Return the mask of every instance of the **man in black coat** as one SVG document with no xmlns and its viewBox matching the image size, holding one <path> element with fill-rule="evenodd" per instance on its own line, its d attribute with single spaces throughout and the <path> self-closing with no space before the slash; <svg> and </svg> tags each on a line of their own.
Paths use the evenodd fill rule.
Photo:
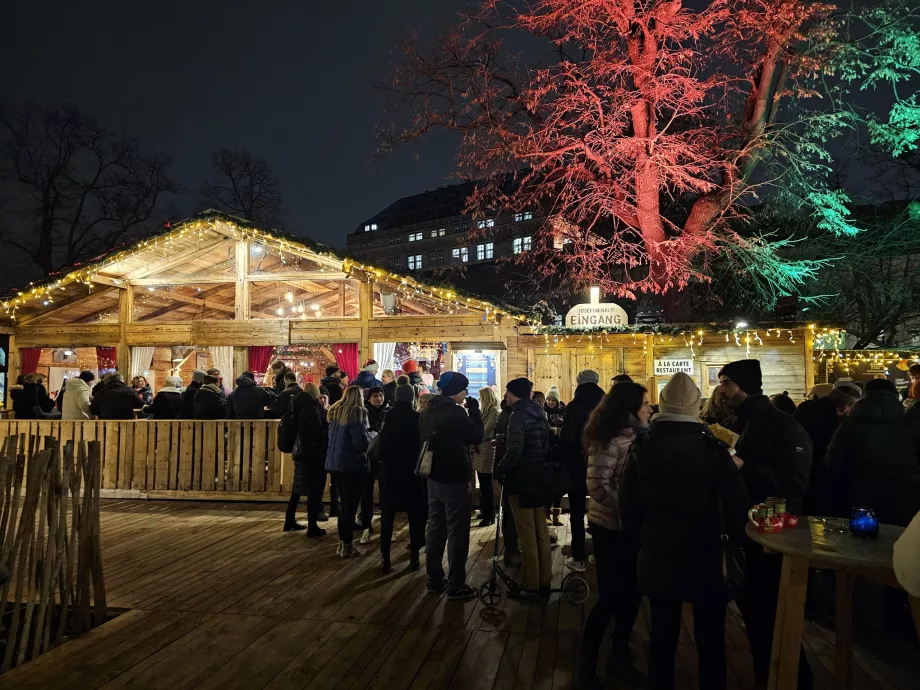
<svg viewBox="0 0 920 690">
<path fill-rule="evenodd" d="M 326 368 L 324 377 L 321 381 L 321 387 L 325 388 L 327 392 L 330 406 L 336 402 L 342 397 L 343 391 L 341 383 L 340 371 L 338 367 L 330 365 Z"/>
<path fill-rule="evenodd" d="M 306 391 L 294 398 L 294 413 L 293 420 L 297 429 L 298 442 L 295 446 L 294 461 L 295 470 L 292 485 L 292 493 L 286 513 L 284 528 L 285 532 L 307 529 L 307 537 L 316 538 L 324 536 L 327 532 L 318 526 L 318 522 L 323 520 L 322 503 L 326 480 L 325 461 L 327 444 L 326 431 L 323 421 L 326 414 L 316 397 L 318 390 L 313 386 L 308 386 Z M 308 526 L 296 522 L 296 510 L 303 493 L 308 495 Z"/>
<path fill-rule="evenodd" d="M 735 461 L 753 503 L 759 503 L 772 496 L 785 498 L 788 512 L 799 515 L 811 472 L 812 445 L 807 433 L 795 419 L 774 406 L 762 391 L 762 376 L 759 360 L 748 359 L 728 363 L 719 373 L 720 393 L 724 401 L 737 415 L 736 432 L 741 434 L 735 446 Z M 758 681 L 766 682 L 768 678 L 782 560 L 777 554 L 766 554 L 761 547 L 749 540 L 747 544 L 748 559 L 746 591 L 737 601 L 745 621 L 753 656 L 755 676 Z M 813 676 L 802 651 L 799 666 L 799 688 L 807 689 L 813 686 Z"/>
<path fill-rule="evenodd" d="M 274 400 L 274 393 L 270 389 L 256 385 L 254 373 L 246 371 L 236 379 L 237 387 L 228 397 L 227 402 L 228 419 L 265 419 L 265 407 L 270 408 Z"/>
<path fill-rule="evenodd" d="M 272 405 L 272 409 L 273 417 L 279 419 L 288 411 L 292 399 L 299 395 L 303 390 L 297 383 L 297 378 L 294 372 L 289 371 L 285 376 L 285 388 L 275 399 Z"/>
<path fill-rule="evenodd" d="M 603 398 L 605 393 L 599 385 L 599 374 L 592 370 L 584 370 L 577 375 L 577 385 L 572 402 L 566 406 L 563 425 L 560 436 L 560 456 L 573 484 L 569 494 L 570 524 L 572 535 L 572 556 L 567 560 L 567 564 L 572 570 L 585 571 L 585 532 L 584 521 L 587 504 L 587 462 L 582 445 L 582 436 L 590 414 Z"/>
<path fill-rule="evenodd" d="M 93 398 L 91 404 L 91 413 L 100 420 L 131 420 L 135 419 L 134 410 L 142 408 L 143 404 L 137 393 L 130 387 L 125 384 L 122 375 L 117 372 L 106 375 L 107 381 L 102 391 Z"/>
<path fill-rule="evenodd" d="M 205 372 L 196 368 L 193 372 L 191 381 L 187 388 L 182 393 L 182 402 L 180 414 L 181 419 L 194 419 L 194 399 L 198 391 L 204 383 Z"/>
<path fill-rule="evenodd" d="M 842 421 L 862 394 L 858 386 L 850 382 L 838 382 L 827 396 L 802 402 L 795 410 L 794 417 L 805 429 L 811 439 L 813 446 L 813 454 L 810 480 L 803 500 L 803 513 L 807 515 L 828 515 L 830 508 L 826 456 L 832 437 Z"/>
<path fill-rule="evenodd" d="M 472 458 L 470 446 L 481 443 L 484 435 L 484 426 L 477 399 L 467 397 L 468 379 L 458 372 L 444 372 L 438 383 L 442 395 L 432 397 L 420 418 L 421 441 L 428 441 L 433 454 L 431 474 L 428 478 L 429 522 L 427 536 L 427 586 L 430 593 L 439 594 L 444 590 L 444 572 L 441 564 L 446 544 L 448 552 L 448 571 L 447 594 L 450 599 L 469 599 L 477 597 L 477 590 L 466 585 L 466 564 L 469 548 L 471 501 Z"/>
<path fill-rule="evenodd" d="M 224 419 L 226 415 L 226 407 L 219 384 L 219 379 L 212 375 L 205 375 L 203 384 L 195 396 L 193 403 L 193 418 L 197 420 L 211 420 Z"/>
<path fill-rule="evenodd" d="M 827 466 L 829 477 L 831 514 L 849 518 L 852 507 L 859 505 L 873 508 L 880 522 L 906 527 L 920 509 L 920 429 L 908 419 L 893 383 L 883 378 L 867 382 L 863 396 L 855 405 L 836 431 L 827 452 Z"/>
</svg>

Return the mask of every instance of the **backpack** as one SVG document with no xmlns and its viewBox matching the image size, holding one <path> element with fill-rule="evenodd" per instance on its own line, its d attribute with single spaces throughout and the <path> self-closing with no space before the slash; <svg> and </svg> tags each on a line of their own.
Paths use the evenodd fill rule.
<svg viewBox="0 0 920 690">
<path fill-rule="evenodd" d="M 288 408 L 282 416 L 278 429 L 277 445 L 279 450 L 284 453 L 293 453 L 298 435 L 298 425 L 294 409 L 294 401 L 297 396 L 292 395 L 289 401 Z"/>
</svg>

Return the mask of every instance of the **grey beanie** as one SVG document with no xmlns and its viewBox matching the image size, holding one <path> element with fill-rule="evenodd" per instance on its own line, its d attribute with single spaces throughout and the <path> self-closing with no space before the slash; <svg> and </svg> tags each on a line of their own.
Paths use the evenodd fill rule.
<svg viewBox="0 0 920 690">
<path fill-rule="evenodd" d="M 684 372 L 675 373 L 662 389 L 659 396 L 659 408 L 662 413 L 678 414 L 692 417 L 696 417 L 700 414 L 701 394 L 693 379 Z"/>
<path fill-rule="evenodd" d="M 206 372 L 199 369 L 195 369 L 192 374 L 192 382 L 204 383 L 204 379 L 206 375 Z"/>
<path fill-rule="evenodd" d="M 590 370 L 585 370 L 579 373 L 576 380 L 578 385 L 581 385 L 587 383 L 593 383 L 598 384 L 600 379 L 599 375 L 596 371 L 588 369 Z"/>
<path fill-rule="evenodd" d="M 178 389 L 182 389 L 182 382 L 180 378 L 176 376 L 169 376 L 165 378 L 165 382 L 166 386 Z"/>
</svg>

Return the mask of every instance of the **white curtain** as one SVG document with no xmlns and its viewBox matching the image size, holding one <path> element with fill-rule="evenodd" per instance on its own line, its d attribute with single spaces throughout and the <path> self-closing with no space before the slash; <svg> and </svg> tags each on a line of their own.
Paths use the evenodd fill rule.
<svg viewBox="0 0 920 690">
<path fill-rule="evenodd" d="M 383 369 L 395 369 L 395 356 L 396 342 L 386 342 L 384 343 L 375 343 L 373 347 L 374 353 L 374 360 L 379 364 L 378 378 Z"/>
<path fill-rule="evenodd" d="M 233 368 L 233 346 L 209 346 L 209 350 L 213 364 L 213 367 L 219 370 L 223 379 L 224 387 L 229 393 L 233 388 L 235 378 Z"/>
<path fill-rule="evenodd" d="M 80 372 L 78 369 L 70 369 L 62 367 L 49 367 L 49 373 L 47 391 L 50 395 L 54 395 L 61 390 L 65 378 L 69 379 L 78 376 Z"/>
<path fill-rule="evenodd" d="M 148 347 L 132 347 L 130 357 L 130 377 L 126 382 L 130 387 L 132 378 L 136 376 L 143 376 L 151 387 L 151 391 L 155 393 L 155 382 L 150 374 L 155 347 Z"/>
</svg>

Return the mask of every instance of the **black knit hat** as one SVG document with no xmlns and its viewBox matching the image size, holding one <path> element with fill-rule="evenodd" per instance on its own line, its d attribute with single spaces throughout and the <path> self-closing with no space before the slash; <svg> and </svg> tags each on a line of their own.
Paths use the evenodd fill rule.
<svg viewBox="0 0 920 690">
<path fill-rule="evenodd" d="M 96 379 L 95 374 L 91 371 L 86 370 L 79 373 L 79 378 L 85 382 L 88 383 Z"/>
<path fill-rule="evenodd" d="M 520 399 L 530 400 L 533 387 L 533 383 L 527 378 L 522 377 L 510 381 L 507 383 L 506 388 L 511 394 Z"/>
<path fill-rule="evenodd" d="M 866 392 L 879 391 L 885 391 L 891 393 L 897 394 L 897 389 L 894 383 L 887 379 L 871 379 L 865 383 L 864 389 Z"/>
<path fill-rule="evenodd" d="M 762 374 L 759 360 L 753 359 L 745 359 L 728 363 L 719 371 L 719 377 L 723 375 L 738 385 L 746 394 L 753 395 L 762 393 Z"/>
<path fill-rule="evenodd" d="M 325 376 L 329 377 L 334 375 L 335 374 L 339 371 L 339 367 L 332 365 L 326 367 L 325 372 Z"/>
<path fill-rule="evenodd" d="M 415 391 L 413 386 L 398 386 L 394 394 L 394 398 L 396 402 L 403 402 L 414 403 L 415 399 Z"/>
</svg>

